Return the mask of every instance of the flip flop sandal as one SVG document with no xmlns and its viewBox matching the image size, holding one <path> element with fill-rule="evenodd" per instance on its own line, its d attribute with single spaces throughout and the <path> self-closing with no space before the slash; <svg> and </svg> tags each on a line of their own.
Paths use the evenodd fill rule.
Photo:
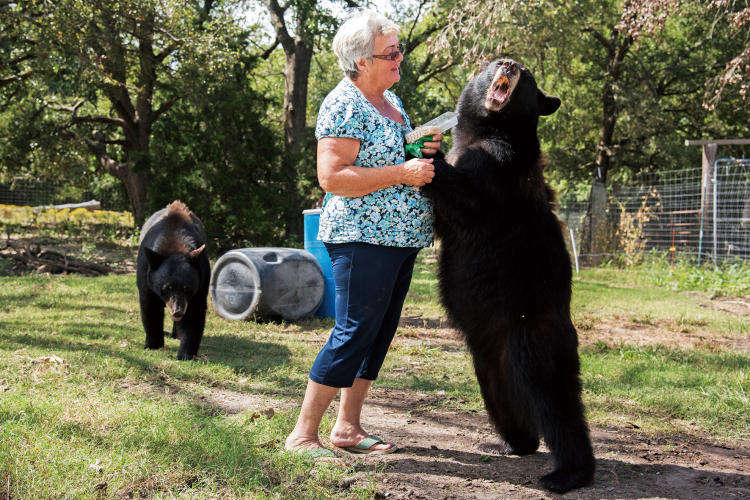
<svg viewBox="0 0 750 500">
<path fill-rule="evenodd" d="M 393 443 L 386 443 L 379 437 L 372 435 L 365 438 L 355 445 L 346 447 L 339 447 L 342 449 L 351 453 L 358 454 L 388 454 L 396 452 L 399 448 Z M 391 445 L 387 448 L 379 449 L 371 449 L 372 446 L 381 443 Z"/>
</svg>

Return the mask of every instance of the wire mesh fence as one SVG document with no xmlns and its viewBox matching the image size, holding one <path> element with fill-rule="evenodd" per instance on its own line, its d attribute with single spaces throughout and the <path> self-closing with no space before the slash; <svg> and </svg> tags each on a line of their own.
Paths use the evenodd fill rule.
<svg viewBox="0 0 750 500">
<path fill-rule="evenodd" d="M 609 196 L 606 213 L 606 235 L 600 239 L 598 247 L 594 248 L 585 241 L 591 220 L 586 202 L 562 203 L 558 213 L 561 219 L 566 222 L 570 251 L 574 251 L 573 241 L 577 255 L 585 264 L 602 257 L 622 258 L 632 261 L 652 250 L 666 252 L 673 257 L 688 256 L 700 262 L 710 259 L 716 262 L 734 259 L 750 259 L 750 159 L 718 159 L 709 171 L 700 167 L 649 173 L 637 179 L 632 185 L 615 188 Z"/>
<path fill-rule="evenodd" d="M 0 205 L 16 205 L 37 206 L 78 201 L 79 200 L 66 199 L 61 193 L 61 186 L 53 183 L 29 179 L 16 179 L 8 183 L 0 183 Z"/>
<path fill-rule="evenodd" d="M 712 255 L 715 260 L 736 256 L 745 259 L 750 258 L 750 159 L 741 160 L 721 159 L 716 161 L 712 184 L 715 203 L 715 212 L 711 222 L 711 244 Z"/>
</svg>

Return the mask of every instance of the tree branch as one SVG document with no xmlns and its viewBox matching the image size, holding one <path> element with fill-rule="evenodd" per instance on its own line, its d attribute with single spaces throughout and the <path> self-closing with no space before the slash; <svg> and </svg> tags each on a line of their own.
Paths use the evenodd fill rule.
<svg viewBox="0 0 750 500">
<path fill-rule="evenodd" d="M 602 34 L 592 27 L 586 26 L 583 31 L 587 32 L 592 34 L 596 40 L 600 42 L 608 51 L 611 55 L 615 52 L 611 42 L 607 39 Z"/>
<path fill-rule="evenodd" d="M 277 38 L 286 52 L 290 53 L 294 52 L 294 41 L 287 30 L 284 18 L 284 13 L 287 7 L 288 6 L 281 7 L 277 0 L 262 0 L 268 9 L 271 16 L 271 21 L 276 32 Z"/>
<path fill-rule="evenodd" d="M 18 81 L 21 81 L 27 78 L 32 74 L 32 70 L 29 69 L 18 74 L 0 78 L 0 88 L 4 87 Z"/>
<path fill-rule="evenodd" d="M 80 99 L 72 106 L 63 106 L 61 105 L 50 107 L 55 110 L 69 112 L 74 117 L 77 112 L 78 108 L 85 103 L 86 100 Z"/>
<path fill-rule="evenodd" d="M 417 87 L 428 81 L 435 76 L 439 74 L 444 72 L 452 67 L 456 66 L 458 62 L 450 61 L 445 64 L 428 73 L 421 78 L 418 78 L 416 83 Z"/>
<path fill-rule="evenodd" d="M 76 124 L 81 123 L 98 123 L 114 125 L 121 127 L 125 127 L 125 121 L 120 118 L 100 116 L 72 116 L 72 123 Z"/>
<path fill-rule="evenodd" d="M 443 28 L 443 26 L 439 24 L 428 28 L 416 35 L 411 39 L 407 41 L 405 49 L 405 53 L 408 54 L 428 39 L 430 35 Z"/>
<path fill-rule="evenodd" d="M 279 44 L 279 40 L 278 35 L 277 37 L 274 41 L 260 56 L 262 59 L 267 60 Z"/>
<path fill-rule="evenodd" d="M 153 113 L 152 117 L 152 121 L 155 122 L 157 121 L 159 117 L 167 111 L 176 103 L 177 99 L 176 98 L 168 101 L 163 104 Z"/>
<path fill-rule="evenodd" d="M 415 17 L 410 28 L 409 33 L 407 37 L 407 40 L 411 40 L 414 28 L 415 28 L 419 19 L 420 18 L 422 9 L 426 3 L 427 0 L 421 0 Z"/>
<path fill-rule="evenodd" d="M 83 141 L 86 146 L 97 158 L 101 166 L 110 174 L 118 178 L 122 178 L 132 165 L 131 163 L 122 163 L 115 160 L 106 152 L 106 140 L 101 132 L 95 131 L 90 138 L 84 137 Z"/>
<path fill-rule="evenodd" d="M 11 60 L 6 63 L 7 66 L 12 66 L 24 61 L 31 59 L 35 59 L 36 55 L 32 53 L 27 53 L 15 59 Z"/>
</svg>

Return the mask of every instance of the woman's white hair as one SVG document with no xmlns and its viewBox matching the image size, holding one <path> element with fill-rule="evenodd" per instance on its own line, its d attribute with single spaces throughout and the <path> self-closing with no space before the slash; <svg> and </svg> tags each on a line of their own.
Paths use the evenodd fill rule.
<svg viewBox="0 0 750 500">
<path fill-rule="evenodd" d="M 356 63 L 364 58 L 369 59 L 374 53 L 374 43 L 376 36 L 389 34 L 400 31 L 399 26 L 384 16 L 371 10 L 359 10 L 341 25 L 336 34 L 333 41 L 333 50 L 338 59 L 339 65 L 351 79 L 356 79 L 360 74 Z"/>
</svg>

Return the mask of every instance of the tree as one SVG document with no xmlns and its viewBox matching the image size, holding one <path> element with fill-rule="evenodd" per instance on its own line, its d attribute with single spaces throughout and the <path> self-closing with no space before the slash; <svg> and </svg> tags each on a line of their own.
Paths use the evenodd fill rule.
<svg viewBox="0 0 750 500">
<path fill-rule="evenodd" d="M 706 118 L 684 104 L 700 90 L 700 75 L 716 73 L 720 59 L 715 45 L 731 43 L 724 38 L 704 45 L 706 24 L 703 5 L 698 1 L 662 0 L 633 0 L 598 2 L 583 0 L 556 2 L 545 0 L 531 1 L 475 0 L 452 11 L 448 27 L 441 35 L 441 46 L 458 43 L 465 47 L 472 63 L 497 53 L 517 58 L 531 67 L 542 86 L 562 95 L 564 105 L 559 113 L 542 123 L 541 135 L 553 158 L 558 177 L 582 179 L 585 173 L 589 180 L 588 237 L 584 238 L 583 252 L 601 253 L 601 238 L 606 220 L 607 184 L 615 174 L 621 177 L 641 169 L 658 168 L 658 138 L 668 136 L 673 143 L 683 130 L 699 128 Z M 678 6 L 681 16 L 673 15 Z"/>
<path fill-rule="evenodd" d="M 159 166 L 152 176 L 152 204 L 161 208 L 176 198 L 184 201 L 204 221 L 211 250 L 225 251 L 232 248 L 256 246 L 278 246 L 291 243 L 286 237 L 283 216 L 287 201 L 282 195 L 285 179 L 281 167 L 283 144 L 281 132 L 267 117 L 268 99 L 252 88 L 256 58 L 244 55 L 220 73 L 197 61 L 184 71 L 190 85 L 185 85 L 181 98 L 165 116 L 154 125 L 152 156 Z M 244 46 L 237 49 L 244 54 Z"/>
<path fill-rule="evenodd" d="M 58 122 L 58 137 L 76 141 L 95 157 L 99 168 L 117 178 L 123 184 L 137 221 L 142 221 L 148 209 L 148 188 L 155 167 L 151 160 L 151 140 L 154 124 L 180 99 L 182 72 L 188 62 L 208 53 L 218 67 L 231 57 L 226 51 L 238 30 L 226 12 L 220 12 L 215 1 L 205 0 L 203 4 L 179 2 L 175 0 L 117 0 L 109 2 L 96 2 L 92 0 L 31 0 L 27 3 L 43 15 L 31 21 L 38 36 L 34 44 L 32 65 L 33 77 L 40 88 L 35 97 L 43 113 L 40 119 Z"/>
<path fill-rule="evenodd" d="M 31 28 L 32 21 L 37 20 L 40 14 L 29 4 L 20 4 L 10 1 L 0 1 L 0 63 L 0 89 L 3 89 L 3 102 L 0 102 L 0 110 L 6 109 L 10 102 L 19 95 L 22 83 L 30 77 L 32 72 L 30 61 L 35 58 L 34 49 L 36 42 L 36 37 Z"/>
<path fill-rule="evenodd" d="M 735 56 L 726 63 L 722 71 L 709 80 L 704 104 L 707 109 L 713 110 L 722 98 L 725 88 L 729 86 L 738 86 L 740 95 L 746 102 L 750 97 L 750 29 L 750 6 L 747 0 L 710 0 L 707 7 L 715 13 L 716 17 L 708 36 L 713 36 L 714 31 L 720 20 L 724 20 L 728 25 L 728 29 L 739 38 L 741 45 Z"/>
</svg>

